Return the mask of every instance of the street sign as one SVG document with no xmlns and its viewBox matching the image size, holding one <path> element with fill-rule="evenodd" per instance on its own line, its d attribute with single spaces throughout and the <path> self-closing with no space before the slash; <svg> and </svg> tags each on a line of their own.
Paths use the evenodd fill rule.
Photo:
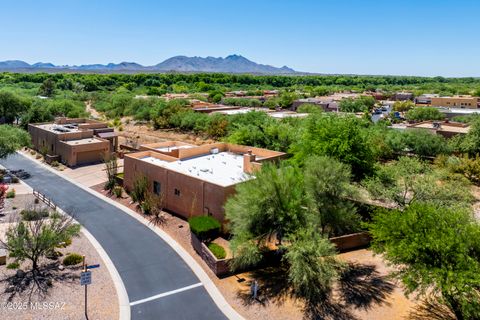
<svg viewBox="0 0 480 320">
<path fill-rule="evenodd" d="M 81 273 L 80 284 L 83 285 L 90 285 L 92 281 L 91 272 L 92 271 L 86 271 Z"/>
<path fill-rule="evenodd" d="M 85 268 L 88 269 L 93 269 L 101 267 L 100 266 L 100 264 L 95 264 L 97 265 L 89 265 Z"/>
</svg>

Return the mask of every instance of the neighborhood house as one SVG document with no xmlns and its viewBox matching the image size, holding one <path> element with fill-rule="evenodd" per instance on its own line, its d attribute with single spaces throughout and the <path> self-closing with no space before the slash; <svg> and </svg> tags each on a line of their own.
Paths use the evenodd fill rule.
<svg viewBox="0 0 480 320">
<path fill-rule="evenodd" d="M 224 203 L 229 196 L 235 193 L 235 185 L 254 178 L 255 171 L 259 169 L 264 161 L 277 161 L 285 156 L 285 153 L 263 149 L 225 143 L 215 143 L 198 146 L 172 141 L 162 143 L 143 145 L 141 151 L 125 155 L 124 160 L 124 186 L 126 190 L 132 190 L 135 180 L 142 176 L 147 178 L 150 192 L 162 197 L 163 208 L 173 212 L 185 218 L 197 215 L 210 215 L 221 221 L 224 221 Z"/>
<path fill-rule="evenodd" d="M 28 129 L 32 139 L 32 143 L 34 148 L 45 155 L 47 162 L 58 161 L 70 166 L 74 166 L 98 162 L 103 160 L 105 155 L 116 150 L 118 142 L 117 134 L 105 123 L 93 120 L 80 118 L 75 119 L 63 118 L 57 118 L 54 123 L 43 123 L 29 124 Z"/>
</svg>

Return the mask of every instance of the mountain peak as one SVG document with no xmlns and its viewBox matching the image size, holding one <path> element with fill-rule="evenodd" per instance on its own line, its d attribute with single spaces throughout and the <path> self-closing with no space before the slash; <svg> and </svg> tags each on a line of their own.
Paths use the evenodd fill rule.
<svg viewBox="0 0 480 320">
<path fill-rule="evenodd" d="M 32 65 L 23 61 L 15 60 L 0 62 L 0 70 L 16 70 L 24 72 L 33 71 L 40 69 L 54 69 L 58 72 L 69 70 L 85 71 L 106 73 L 125 72 L 190 72 L 236 73 L 271 74 L 294 74 L 296 71 L 285 66 L 279 68 L 268 65 L 260 64 L 254 62 L 238 54 L 231 54 L 224 58 L 220 57 L 199 57 L 197 56 L 191 57 L 180 55 L 172 57 L 156 65 L 146 67 L 134 62 L 126 62 L 102 64 L 92 64 L 76 66 L 70 66 L 66 65 L 62 66 L 56 66 L 50 63 L 46 63 L 38 62 Z"/>
</svg>

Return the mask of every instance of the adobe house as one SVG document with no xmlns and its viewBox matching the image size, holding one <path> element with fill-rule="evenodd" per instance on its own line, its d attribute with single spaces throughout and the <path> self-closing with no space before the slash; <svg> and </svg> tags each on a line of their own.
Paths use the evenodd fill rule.
<svg viewBox="0 0 480 320">
<path fill-rule="evenodd" d="M 427 130 L 433 134 L 443 135 L 446 138 L 450 138 L 456 135 L 464 135 L 468 133 L 471 127 L 467 124 L 456 122 L 451 122 L 447 120 L 445 121 L 425 121 L 408 125 L 407 130 L 415 129 L 420 130 Z"/>
<path fill-rule="evenodd" d="M 104 123 L 98 121 L 80 118 L 73 119 L 65 118 L 57 118 L 54 123 L 43 123 L 29 124 L 28 131 L 31 135 L 33 147 L 42 153 L 45 153 L 47 162 L 58 161 L 70 166 L 74 166 L 102 161 L 107 154 L 116 150 L 118 142 L 116 133 Z"/>
<path fill-rule="evenodd" d="M 285 153 L 263 149 L 225 143 L 216 143 L 197 146 L 171 141 L 158 144 L 143 145 L 140 152 L 124 155 L 124 186 L 126 190 L 132 190 L 136 178 L 144 175 L 147 179 L 149 191 L 163 197 L 163 208 L 186 218 L 197 215 L 210 215 L 223 222 L 224 218 L 224 205 L 228 197 L 235 193 L 235 185 L 254 178 L 254 172 L 260 168 L 263 162 L 270 161 L 277 161 L 284 157 Z"/>
</svg>

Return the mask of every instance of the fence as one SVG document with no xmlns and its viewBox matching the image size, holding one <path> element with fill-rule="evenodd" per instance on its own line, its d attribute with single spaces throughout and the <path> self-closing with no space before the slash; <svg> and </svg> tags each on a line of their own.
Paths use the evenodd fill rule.
<svg viewBox="0 0 480 320">
<path fill-rule="evenodd" d="M 43 202 L 48 206 L 54 210 L 57 208 L 53 201 L 47 197 L 43 194 L 38 191 L 34 190 L 33 191 L 33 195 L 38 199 Z"/>
</svg>

